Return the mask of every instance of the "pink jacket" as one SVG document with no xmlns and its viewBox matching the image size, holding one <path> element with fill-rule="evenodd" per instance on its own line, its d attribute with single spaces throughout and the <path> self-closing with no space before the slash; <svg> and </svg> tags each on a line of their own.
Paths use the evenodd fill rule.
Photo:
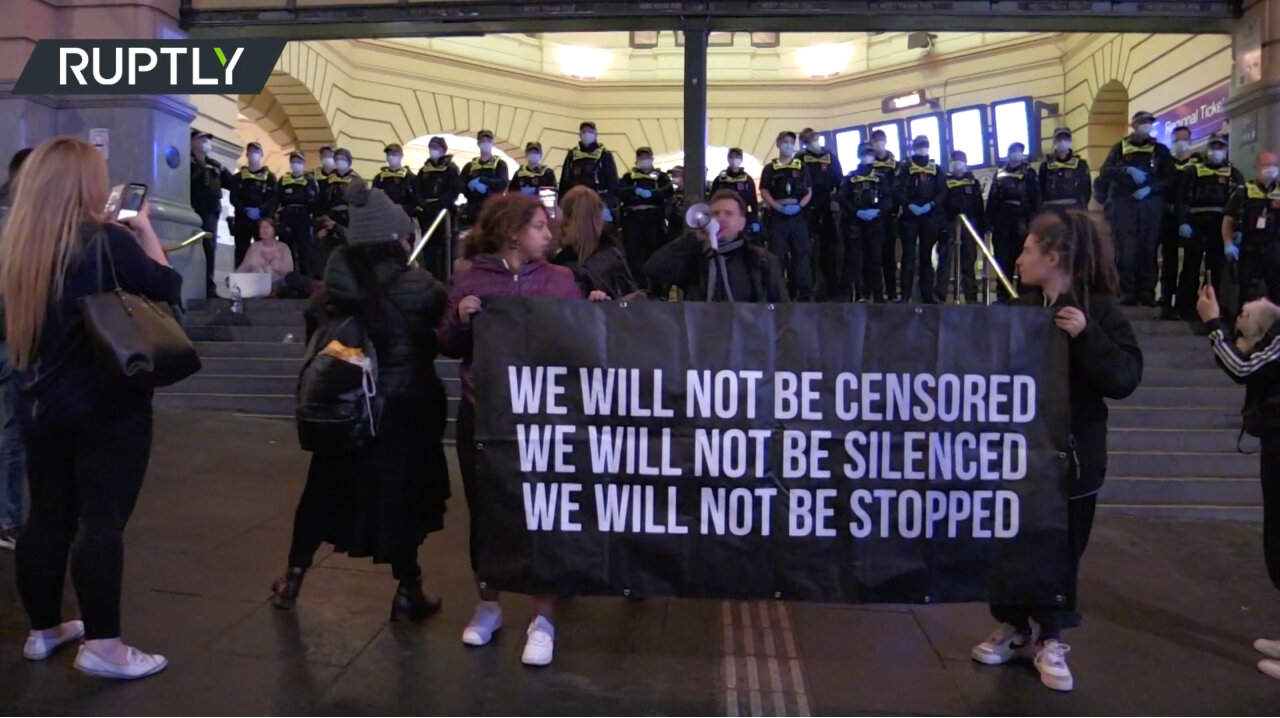
<svg viewBox="0 0 1280 718">
<path fill-rule="evenodd" d="M 473 343 L 470 320 L 462 321 L 458 315 L 458 304 L 466 296 L 476 296 L 483 301 L 492 298 L 510 296 L 537 296 L 580 300 L 582 296 L 573 274 L 569 269 L 551 264 L 543 260 L 527 262 L 516 272 L 510 271 L 502 260 L 492 255 L 481 255 L 474 258 L 472 266 L 454 276 L 441 328 L 438 333 L 439 351 L 446 356 L 461 359 L 460 376 L 463 387 L 463 400 L 474 403 L 474 388 L 471 372 Z"/>
<path fill-rule="evenodd" d="M 256 241 L 248 248 L 245 257 L 237 271 L 245 273 L 271 273 L 273 281 L 277 281 L 294 270 L 291 252 L 288 245 L 276 240 L 270 242 Z"/>
</svg>

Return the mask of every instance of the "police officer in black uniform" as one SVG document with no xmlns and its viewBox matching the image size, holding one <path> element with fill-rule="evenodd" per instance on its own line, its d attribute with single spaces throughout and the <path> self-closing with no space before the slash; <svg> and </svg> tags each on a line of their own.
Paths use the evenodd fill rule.
<svg viewBox="0 0 1280 718">
<path fill-rule="evenodd" d="M 786 272 L 791 294 L 798 301 L 811 301 L 813 297 L 812 258 L 812 245 L 809 233 L 808 219 L 804 215 L 804 209 L 814 197 L 803 160 L 798 153 L 796 132 L 784 131 L 779 134 L 776 140 L 780 156 L 764 166 L 760 182 L 762 199 L 769 209 L 766 221 L 769 246 Z"/>
<path fill-rule="evenodd" d="M 323 184 L 328 176 L 334 172 L 336 168 L 335 151 L 333 147 L 329 145 L 323 145 L 319 150 L 321 161 L 321 165 L 313 174 L 319 184 Z"/>
<path fill-rule="evenodd" d="M 1026 236 L 1029 219 L 1040 206 L 1039 178 L 1028 164 L 1024 145 L 1018 141 L 1009 145 L 1006 164 L 998 170 L 992 182 L 988 198 L 986 215 L 991 227 L 992 244 L 996 260 L 1007 276 L 1012 276 Z M 1005 290 L 1001 287 L 1002 297 Z"/>
<path fill-rule="evenodd" d="M 898 247 L 899 225 L 897 215 L 899 211 L 895 195 L 888 210 L 885 227 L 885 245 L 881 251 L 883 279 L 886 300 L 891 301 L 897 299 L 898 270 L 897 251 Z M 876 130 L 871 135 L 871 142 L 875 155 L 874 166 L 890 186 L 896 185 L 898 162 L 893 152 L 887 148 L 887 136 L 883 130 Z"/>
<path fill-rule="evenodd" d="M 389 144 L 383 149 L 387 160 L 387 165 L 382 167 L 374 178 L 373 185 L 374 189 L 382 189 L 392 201 L 401 206 L 411 219 L 415 217 L 419 201 L 417 195 L 417 183 L 415 175 L 403 166 L 403 148 L 398 144 Z"/>
<path fill-rule="evenodd" d="M 1171 313 L 1188 321 L 1197 318 L 1196 306 L 1202 257 L 1209 271 L 1217 296 L 1221 296 L 1221 279 L 1225 263 L 1225 258 L 1221 235 L 1227 202 L 1236 191 L 1245 186 L 1243 174 L 1228 162 L 1228 140 L 1225 134 L 1216 133 L 1209 138 L 1206 160 L 1202 163 L 1188 163 L 1181 172 L 1176 208 L 1177 235 L 1181 241 L 1182 265 L 1176 292 L 1176 303 L 1170 307 Z"/>
<path fill-rule="evenodd" d="M 335 169 L 324 178 L 320 185 L 321 198 L 320 202 L 321 210 L 319 214 L 327 215 L 339 225 L 347 228 L 349 220 L 349 210 L 346 197 L 349 184 L 360 176 L 351 168 L 351 155 L 348 150 L 341 148 L 335 152 Z"/>
<path fill-rule="evenodd" d="M 493 154 L 493 144 L 494 136 L 491 130 L 480 130 L 477 134 L 479 156 L 466 165 L 462 170 L 460 179 L 467 202 L 463 211 L 463 225 L 470 226 L 477 220 L 485 202 L 491 197 L 502 194 L 507 189 L 510 179 L 509 172 L 506 163 Z"/>
<path fill-rule="evenodd" d="M 559 196 L 564 197 L 568 190 L 576 186 L 585 185 L 596 191 L 605 201 L 608 208 L 617 206 L 617 185 L 619 177 L 617 168 L 612 152 L 597 141 L 597 130 L 594 122 L 585 121 L 580 124 L 580 143 L 568 151 L 560 174 Z M 609 215 L 612 222 L 610 210 Z"/>
<path fill-rule="evenodd" d="M 1053 151 L 1045 157 L 1039 169 L 1039 184 L 1043 204 L 1076 208 L 1087 210 L 1092 194 L 1092 179 L 1087 161 L 1072 151 L 1072 132 L 1066 128 L 1055 129 Z"/>
<path fill-rule="evenodd" d="M 944 204 L 944 213 L 946 224 L 943 229 L 943 242 L 939 249 L 939 270 L 944 274 L 942 281 L 937 282 L 936 295 L 939 302 L 945 302 L 953 271 L 949 265 L 958 242 L 961 267 L 960 286 L 956 290 L 964 296 L 966 303 L 972 304 L 978 301 L 975 268 L 978 250 L 974 240 L 963 233 L 957 234 L 957 219 L 962 213 L 968 218 L 976 231 L 981 235 L 985 233 L 987 225 L 982 185 L 968 168 L 966 152 L 955 150 L 951 154 L 946 181 L 946 198 Z"/>
<path fill-rule="evenodd" d="M 233 229 L 235 244 L 234 262 L 236 267 L 240 266 L 249 247 L 257 236 L 258 223 L 260 219 L 274 217 L 276 205 L 277 177 L 263 165 L 263 150 L 258 142 L 250 142 L 246 147 L 247 166 L 243 166 L 233 177 L 231 189 L 231 202 L 235 210 Z"/>
<path fill-rule="evenodd" d="M 278 206 L 279 238 L 292 248 L 295 259 L 295 267 L 303 268 L 309 266 L 312 237 L 312 218 L 311 213 L 319 195 L 318 183 L 314 177 L 305 170 L 305 157 L 303 153 L 295 150 L 289 154 L 290 171 L 280 176 L 277 188 Z"/>
<path fill-rule="evenodd" d="M 761 231 L 759 201 L 755 180 L 743 168 L 744 151 L 736 147 L 728 151 L 728 167 L 717 175 L 712 181 L 709 196 L 712 196 L 721 189 L 731 189 L 740 195 L 747 207 L 747 232 L 757 236 Z"/>
<path fill-rule="evenodd" d="M 624 247 L 633 276 L 642 278 L 644 263 L 665 243 L 667 206 L 674 194 L 674 188 L 667 174 L 653 167 L 653 151 L 648 146 L 636 149 L 636 165 L 620 178 L 617 186 L 618 198 L 621 204 L 620 222 Z"/>
<path fill-rule="evenodd" d="M 811 128 L 805 128 L 800 135 L 802 157 L 813 192 L 813 198 L 808 206 L 811 239 L 815 247 L 815 255 L 822 270 L 818 276 L 817 298 L 821 300 L 839 293 L 841 281 L 843 246 L 839 241 L 833 204 L 844 177 L 838 158 L 819 143 L 817 133 Z"/>
<path fill-rule="evenodd" d="M 1116 246 L 1122 304 L 1134 305 L 1140 302 L 1149 306 L 1156 306 L 1155 294 L 1156 280 L 1154 259 L 1165 209 L 1165 196 L 1171 190 L 1175 172 L 1172 156 L 1167 148 L 1152 137 L 1154 117 L 1150 112 L 1136 112 L 1132 120 L 1133 133 L 1114 146 L 1103 165 L 1095 185 L 1095 195 L 1106 200 Z"/>
<path fill-rule="evenodd" d="M 900 302 L 911 301 L 913 286 L 918 274 L 921 302 L 930 304 L 936 302 L 932 253 L 941 231 L 944 220 L 943 209 L 947 190 L 945 180 L 936 163 L 929 156 L 930 148 L 928 136 L 915 137 L 912 156 L 901 164 L 895 182 L 896 203 L 901 209 L 900 238 L 902 250 Z"/>
<path fill-rule="evenodd" d="M 861 302 L 873 301 L 880 304 L 884 299 L 881 253 L 884 245 L 885 225 L 892 220 L 888 210 L 892 205 L 893 185 L 874 167 L 875 155 L 871 144 L 863 143 L 858 147 L 859 165 L 842 180 L 837 196 L 841 209 L 840 219 L 844 230 L 843 263 L 839 288 L 835 298 L 839 301 L 848 301 L 854 297 Z"/>
<path fill-rule="evenodd" d="M 525 147 L 526 159 L 526 164 L 518 169 L 509 186 L 510 191 L 517 191 L 527 195 L 537 197 L 544 188 L 557 190 L 557 181 L 554 170 L 550 167 L 542 164 L 543 153 L 541 144 L 537 142 L 528 142 Z"/>
<path fill-rule="evenodd" d="M 1166 196 L 1166 209 L 1161 227 L 1159 261 L 1161 320 L 1176 320 L 1180 312 L 1173 307 L 1179 284 L 1179 251 L 1188 237 L 1181 236 L 1191 227 L 1179 218 L 1177 204 L 1183 190 L 1182 186 L 1192 175 L 1185 171 L 1201 164 L 1202 158 L 1191 150 L 1191 132 L 1189 127 L 1178 127 L 1173 130 L 1171 151 L 1175 172 L 1175 177 Z M 1196 317 L 1195 307 L 1190 306 L 1190 318 Z"/>
<path fill-rule="evenodd" d="M 212 135 L 192 128 L 190 135 L 191 149 L 190 184 L 190 200 L 193 209 L 200 218 L 202 230 L 208 233 L 202 243 L 206 264 L 206 298 L 216 298 L 216 286 L 213 279 L 216 262 L 216 253 L 218 225 L 222 209 L 222 188 L 231 189 L 235 183 L 231 173 L 217 161 L 209 157 Z"/>
<path fill-rule="evenodd" d="M 456 227 L 456 202 L 462 187 L 460 170 L 454 162 L 443 137 L 435 136 L 428 141 L 429 157 L 417 173 L 418 221 L 424 232 L 430 229 L 442 210 L 447 210 L 451 227 Z M 440 234 L 429 239 L 419 257 L 423 267 L 437 277 L 446 277 L 450 268 L 446 266 L 446 247 L 454 238 Z"/>
<path fill-rule="evenodd" d="M 1258 279 L 1265 280 L 1267 287 L 1266 295 L 1274 302 L 1280 302 L 1280 180 L 1280 157 L 1271 152 L 1264 152 L 1258 156 L 1255 166 L 1255 179 L 1233 193 L 1228 202 L 1222 228 L 1222 239 L 1226 258 L 1238 261 L 1239 306 L 1232 309 L 1236 312 L 1247 302 L 1264 295 L 1257 286 Z"/>
</svg>

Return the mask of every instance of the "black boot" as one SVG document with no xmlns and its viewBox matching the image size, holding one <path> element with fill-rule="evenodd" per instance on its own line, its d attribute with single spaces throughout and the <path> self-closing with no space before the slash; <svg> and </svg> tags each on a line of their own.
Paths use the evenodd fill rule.
<svg viewBox="0 0 1280 718">
<path fill-rule="evenodd" d="M 296 605 L 296 601 L 301 589 L 302 582 L 306 574 L 306 569 L 294 567 L 289 567 L 285 575 L 274 581 L 272 588 L 272 604 L 277 608 L 286 610 L 291 609 Z"/>
<path fill-rule="evenodd" d="M 442 606 L 442 600 L 437 597 L 429 597 L 423 593 L 421 578 L 400 582 L 392 604 L 391 621 L 415 621 L 422 620 L 438 612 Z"/>
</svg>

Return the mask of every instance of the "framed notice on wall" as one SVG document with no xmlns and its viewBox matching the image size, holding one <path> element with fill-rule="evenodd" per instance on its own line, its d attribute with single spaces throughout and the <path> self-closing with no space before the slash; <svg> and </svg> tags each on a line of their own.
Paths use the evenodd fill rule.
<svg viewBox="0 0 1280 718">
<path fill-rule="evenodd" d="M 1257 18 L 1243 20 L 1239 25 L 1234 38 L 1235 64 L 1233 75 L 1233 87 L 1238 88 L 1261 80 L 1262 74 L 1262 58 L 1261 54 L 1262 42 L 1261 21 Z"/>
</svg>

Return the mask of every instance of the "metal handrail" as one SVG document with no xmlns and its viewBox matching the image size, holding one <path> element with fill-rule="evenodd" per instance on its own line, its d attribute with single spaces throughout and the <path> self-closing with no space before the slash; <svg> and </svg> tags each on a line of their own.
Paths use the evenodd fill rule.
<svg viewBox="0 0 1280 718">
<path fill-rule="evenodd" d="M 185 249 L 198 243 L 212 234 L 206 231 L 200 231 L 189 238 L 180 242 L 163 248 L 164 254 L 170 254 Z"/>
<path fill-rule="evenodd" d="M 1019 293 L 994 256 L 992 248 L 987 244 L 966 215 L 962 213 L 957 216 L 956 224 L 957 230 L 956 240 L 952 250 L 954 257 L 954 268 L 955 290 L 957 295 L 961 292 L 960 274 L 963 269 L 960 259 L 960 236 L 961 230 L 966 231 L 984 256 L 983 291 L 986 303 L 990 305 L 992 296 L 991 287 L 992 272 L 1011 298 L 1015 299 L 1019 297 Z"/>
<path fill-rule="evenodd" d="M 422 235 L 415 245 L 408 259 L 408 263 L 411 267 L 434 234 L 443 221 L 446 227 L 444 234 L 446 238 L 446 254 L 451 254 L 452 248 L 448 238 L 452 235 L 449 209 L 445 208 L 440 211 L 430 226 Z M 446 255 L 446 267 L 450 265 L 451 257 Z"/>
</svg>

